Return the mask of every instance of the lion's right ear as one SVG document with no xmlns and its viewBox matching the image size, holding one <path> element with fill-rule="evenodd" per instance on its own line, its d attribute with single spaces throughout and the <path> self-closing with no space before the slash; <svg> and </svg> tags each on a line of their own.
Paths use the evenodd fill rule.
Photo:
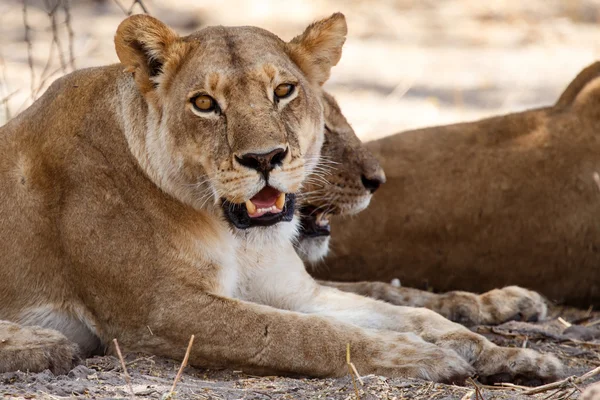
<svg viewBox="0 0 600 400">
<path fill-rule="evenodd" d="M 153 89 L 156 85 L 155 78 L 163 72 L 163 67 L 167 59 L 169 47 L 180 38 L 172 29 L 157 19 L 147 15 L 140 14 L 128 17 L 119 25 L 115 37 L 115 46 L 118 57 L 122 64 L 126 66 L 127 70 L 134 73 L 135 80 L 141 92 L 145 93 Z"/>
</svg>

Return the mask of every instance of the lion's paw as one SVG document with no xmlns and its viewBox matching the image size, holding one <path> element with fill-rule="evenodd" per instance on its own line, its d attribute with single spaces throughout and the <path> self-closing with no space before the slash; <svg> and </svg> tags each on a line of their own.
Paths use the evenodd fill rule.
<svg viewBox="0 0 600 400">
<path fill-rule="evenodd" d="M 499 382 L 511 382 L 528 386 L 536 386 L 553 381 L 563 376 L 563 365 L 555 356 L 548 354 L 543 354 L 529 349 L 493 347 L 495 348 L 484 351 L 474 364 L 476 370 L 482 382 L 488 384 L 493 384 Z"/>
<path fill-rule="evenodd" d="M 391 333 L 379 334 L 377 340 L 366 346 L 368 357 L 363 373 L 375 374 L 393 377 L 416 378 L 439 382 L 460 384 L 464 382 L 467 378 L 474 375 L 475 371 L 471 365 L 452 350 L 446 349 L 427 342 L 412 333 Z"/>
<path fill-rule="evenodd" d="M 482 325 L 498 325 L 508 321 L 515 320 L 532 322 L 543 320 L 547 314 L 547 306 L 543 298 L 536 292 L 516 286 L 511 286 L 500 289 L 495 289 L 479 295 L 461 291 L 444 293 L 438 301 L 439 312 L 451 320 L 467 326 Z"/>
<path fill-rule="evenodd" d="M 6 321 L 0 321 L 0 372 L 21 371 L 39 372 L 48 369 L 55 374 L 66 374 L 71 368 L 78 353 L 78 346 L 70 341 L 58 331 L 38 327 L 22 326 Z"/>
</svg>

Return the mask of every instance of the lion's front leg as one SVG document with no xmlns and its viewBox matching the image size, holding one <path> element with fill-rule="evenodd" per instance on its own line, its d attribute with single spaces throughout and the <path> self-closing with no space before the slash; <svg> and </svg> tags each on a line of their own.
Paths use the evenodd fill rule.
<svg viewBox="0 0 600 400">
<path fill-rule="evenodd" d="M 529 349 L 498 347 L 482 336 L 475 333 L 461 325 L 455 323 L 428 309 L 398 306 L 351 293 L 320 285 L 307 274 L 300 261 L 300 265 L 290 259 L 279 265 L 273 263 L 250 275 L 246 286 L 252 289 L 247 293 L 254 296 L 254 301 L 273 306 L 309 314 L 316 314 L 366 328 L 387 331 L 414 333 L 424 340 L 441 348 L 453 351 L 474 367 L 477 374 L 484 380 L 491 382 L 497 380 L 522 380 L 535 383 L 554 379 L 561 374 L 562 366 L 554 356 L 541 354 Z"/>
<path fill-rule="evenodd" d="M 543 320 L 547 313 L 547 306 L 543 298 L 538 293 L 516 286 L 511 286 L 500 289 L 495 289 L 480 295 L 461 291 L 455 291 L 439 294 L 412 288 L 394 286 L 383 282 L 344 282 L 318 281 L 323 285 L 336 288 L 343 291 L 354 293 L 380 300 L 396 305 L 428 308 L 455 322 L 468 326 L 481 325 L 497 325 L 512 320 L 534 321 Z"/>
<path fill-rule="evenodd" d="M 291 374 L 318 377 L 338 377 L 348 374 L 346 362 L 346 346 L 350 344 L 353 362 L 362 373 L 382 375 L 393 377 L 410 377 L 443 382 L 461 382 L 473 373 L 473 368 L 454 352 L 427 342 L 413 334 L 392 332 L 376 332 L 320 316 L 284 311 L 265 306 L 209 294 L 177 282 L 167 282 L 165 292 L 156 293 L 156 297 L 167 300 L 141 315 L 148 315 L 147 319 L 138 318 L 128 321 L 127 326 L 117 329 L 119 342 L 123 348 L 129 351 L 141 351 L 173 358 L 182 358 L 191 334 L 196 336 L 190 355 L 190 364 L 202 367 L 232 367 L 258 374 Z M 178 288 L 175 296 L 170 288 Z"/>
<path fill-rule="evenodd" d="M 342 292 L 333 288 L 320 286 L 307 301 L 301 311 L 333 317 L 354 324 L 371 328 L 415 333 L 428 342 L 433 343 L 443 348 L 452 349 L 471 364 L 482 379 L 489 382 L 508 380 L 520 380 L 531 384 L 554 379 L 561 374 L 562 366 L 554 356 L 541 354 L 529 349 L 498 347 L 482 336 L 471 331 L 463 326 L 450 321 L 439 314 L 427 309 L 393 305 L 350 293 Z"/>
</svg>

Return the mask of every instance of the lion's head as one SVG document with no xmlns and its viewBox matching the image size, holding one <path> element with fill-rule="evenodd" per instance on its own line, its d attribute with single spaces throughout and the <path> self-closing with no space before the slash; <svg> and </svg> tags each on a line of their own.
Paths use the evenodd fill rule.
<svg viewBox="0 0 600 400">
<path fill-rule="evenodd" d="M 242 229 L 257 226 L 268 226 L 293 219 L 295 196 L 305 179 L 316 167 L 323 139 L 323 113 L 320 98 L 320 87 L 328 78 L 332 67 L 339 61 L 347 30 L 344 16 L 339 13 L 312 24 L 300 35 L 286 43 L 270 32 L 254 27 L 208 27 L 183 38 L 159 21 L 146 15 L 135 15 L 122 22 L 115 37 L 116 50 L 120 60 L 134 76 L 137 88 L 147 103 L 147 127 L 130 145 L 143 168 L 162 189 L 181 201 L 198 209 L 207 209 L 224 216 L 235 228 Z"/>
<path fill-rule="evenodd" d="M 353 215 L 365 209 L 369 204 L 373 194 L 385 180 L 385 175 L 376 158 L 365 148 L 344 116 L 334 98 L 329 94 L 322 91 L 325 120 L 325 137 L 320 161 L 305 184 L 301 198 L 301 231 L 296 248 L 303 261 L 310 263 L 318 262 L 328 254 L 330 233 L 329 217 L 333 215 Z"/>
</svg>

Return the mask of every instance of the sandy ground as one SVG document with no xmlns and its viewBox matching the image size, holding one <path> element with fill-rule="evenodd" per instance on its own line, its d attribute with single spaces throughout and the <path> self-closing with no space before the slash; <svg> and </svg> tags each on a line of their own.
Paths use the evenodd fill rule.
<svg viewBox="0 0 600 400">
<path fill-rule="evenodd" d="M 327 87 L 338 99 L 345 113 L 360 137 L 369 140 L 406 129 L 473 119 L 552 103 L 577 72 L 598 58 L 600 39 L 600 1 L 582 0 L 479 1 L 475 0 L 321 0 L 310 1 L 291 0 L 215 1 L 200 0 L 154 1 L 146 0 L 150 13 L 164 20 L 183 33 L 208 25 L 259 25 L 289 40 L 312 20 L 339 10 L 346 14 L 350 30 L 342 61 L 335 69 Z M 57 0 L 29 0 L 25 16 L 21 0 L 0 0 L 0 124 L 24 109 L 57 77 L 73 68 L 69 60 L 69 45 L 71 41 L 75 66 L 79 68 L 117 62 L 111 39 L 124 14 L 115 1 L 71 0 L 70 14 L 73 33 L 70 41 L 63 8 L 56 10 L 56 37 L 47 11 Z M 211 371 L 188 368 L 178 385 L 176 398 L 217 399 L 349 399 L 356 398 L 350 378 L 319 380 L 249 376 L 235 371 Z M 110 398 L 130 396 L 117 358 L 106 356 L 86 360 L 67 376 L 56 377 L 48 372 L 37 374 L 19 372 L 0 375 L 0 393 L 7 398 Z M 481 327 L 477 330 L 500 344 L 529 347 L 557 354 L 568 366 L 568 373 L 578 375 L 600 364 L 600 344 L 593 334 L 577 344 L 563 326 L 554 319 L 543 325 Z M 462 387 L 370 376 L 364 379 L 365 385 L 359 387 L 361 399 L 479 399 L 472 383 Z M 180 363 L 131 353 L 127 358 L 136 398 L 159 398 L 169 390 Z M 480 387 L 484 399 L 526 399 L 517 392 Z M 545 392 L 535 398 L 577 398 L 579 392 L 571 385 L 565 393 Z M 554 312 L 572 321 L 582 317 L 570 315 L 560 310 Z M 599 317 L 594 316 L 580 323 L 589 324 Z M 120 0 L 127 8 L 132 1 Z"/>
<path fill-rule="evenodd" d="M 129 354 L 125 356 L 126 367 L 131 378 L 131 390 L 128 385 L 119 360 L 111 356 L 96 357 L 85 360 L 65 376 L 55 376 L 49 371 L 39 373 L 15 372 L 0 374 L 0 394 L 7 398 L 57 399 L 77 397 L 88 398 L 116 398 L 161 399 L 169 392 L 180 365 L 179 362 L 141 354 Z M 579 310 L 556 308 L 548 322 L 534 324 L 511 322 L 495 327 L 481 326 L 473 329 L 500 345 L 519 347 L 523 346 L 557 355 L 566 366 L 566 376 L 578 376 L 600 365 L 600 313 L 589 313 Z M 239 371 L 223 370 L 204 370 L 187 367 L 176 387 L 174 399 L 327 399 L 344 400 L 357 398 L 351 376 L 337 379 L 316 379 L 250 376 Z M 522 389 L 501 388 L 483 385 L 475 380 L 468 382 L 463 386 L 436 384 L 426 381 L 383 377 L 370 375 L 362 378 L 364 385 L 357 383 L 360 399 L 465 399 L 575 399 L 579 397 L 579 390 L 596 381 L 597 377 L 578 385 L 568 385 L 564 391 L 550 390 L 531 397 L 521 394 Z M 556 319 L 558 315 L 575 324 L 568 329 Z"/>
</svg>

